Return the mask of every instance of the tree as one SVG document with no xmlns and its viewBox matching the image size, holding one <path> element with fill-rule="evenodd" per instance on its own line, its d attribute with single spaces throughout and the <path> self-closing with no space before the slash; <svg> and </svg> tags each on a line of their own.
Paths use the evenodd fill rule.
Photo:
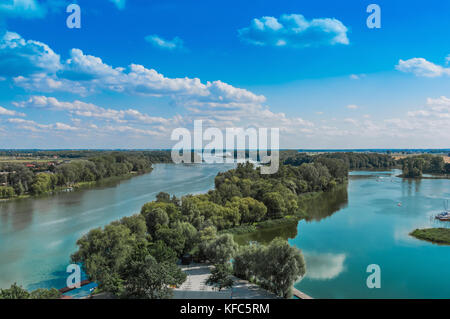
<svg viewBox="0 0 450 319">
<path fill-rule="evenodd" d="M 267 214 L 270 219 L 274 219 L 283 217 L 286 213 L 287 211 L 283 197 L 280 193 L 276 192 L 270 192 L 265 194 L 263 198 L 263 202 L 267 208 Z"/>
<path fill-rule="evenodd" d="M 170 228 L 167 226 L 162 226 L 156 231 L 154 239 L 162 241 L 178 255 L 176 256 L 181 256 L 185 249 L 186 239 L 183 235 L 182 229 L 178 228 Z"/>
<path fill-rule="evenodd" d="M 19 286 L 15 283 L 13 284 L 12 284 L 10 288 L 4 289 L 0 289 L 0 299 L 29 299 L 30 297 L 30 293 L 20 286 Z"/>
<path fill-rule="evenodd" d="M 207 285 L 212 285 L 218 288 L 219 292 L 223 289 L 230 288 L 233 286 L 233 279 L 231 275 L 232 273 L 232 269 L 231 265 L 227 264 L 217 264 L 211 272 L 211 274 L 208 278 L 206 282 Z"/>
<path fill-rule="evenodd" d="M 169 223 L 169 218 L 166 212 L 166 211 L 161 208 L 155 208 L 150 210 L 146 210 L 145 204 L 142 210 L 146 221 L 148 232 L 154 238 L 155 234 L 160 227 L 167 226 Z"/>
<path fill-rule="evenodd" d="M 197 243 L 198 233 L 196 228 L 191 224 L 187 222 L 177 222 L 175 226 L 175 227 L 181 234 L 185 240 L 184 248 L 183 249 L 182 253 L 187 253 L 191 251 Z"/>
<path fill-rule="evenodd" d="M 302 253 L 297 248 L 290 246 L 288 242 L 280 238 L 276 238 L 267 246 L 254 245 L 242 248 L 235 257 L 234 265 L 234 272 L 238 277 L 250 280 L 255 280 L 258 284 L 281 297 L 288 298 L 292 298 L 292 287 L 295 281 L 305 274 L 306 270 L 305 262 Z"/>
<path fill-rule="evenodd" d="M 156 195 L 156 200 L 157 202 L 161 202 L 170 203 L 171 201 L 170 194 L 169 194 L 165 192 L 161 192 Z"/>
<path fill-rule="evenodd" d="M 276 238 L 270 243 L 264 251 L 263 256 L 264 262 L 258 265 L 258 274 L 264 285 L 266 287 L 271 291 L 284 298 L 292 298 L 292 287 L 295 281 L 305 274 L 306 270 L 305 262 L 302 253 L 297 248 L 290 246 L 288 242 L 280 238 Z"/>
<path fill-rule="evenodd" d="M 81 263 L 92 280 L 98 281 L 101 287 L 111 292 L 119 292 L 123 287 L 117 284 L 121 283 L 120 279 L 128 261 L 136 249 L 140 242 L 141 251 L 145 251 L 145 241 L 137 239 L 126 226 L 122 225 L 110 224 L 103 229 L 99 228 L 92 230 L 77 241 L 78 251 L 72 255 L 72 261 L 76 263 Z"/>
<path fill-rule="evenodd" d="M 267 213 L 267 208 L 263 203 L 256 200 L 250 197 L 241 198 L 237 197 L 234 197 L 229 205 L 236 205 L 240 214 L 241 222 L 244 223 L 252 223 L 257 222 L 263 220 Z"/>
<path fill-rule="evenodd" d="M 186 275 L 176 264 L 167 262 L 158 263 L 155 258 L 149 255 L 143 260 L 134 260 L 130 262 L 127 268 L 125 283 L 125 295 L 127 298 L 142 299 L 166 299 L 172 297 L 172 289 L 168 286 L 177 286 L 182 284 L 186 280 Z"/>
<path fill-rule="evenodd" d="M 31 292 L 30 297 L 30 299 L 57 299 L 61 298 L 62 294 L 61 295 L 60 291 L 55 288 L 48 289 L 44 289 L 40 288 L 41 289 L 37 289 Z"/>
<path fill-rule="evenodd" d="M 15 283 L 10 286 L 10 288 L 6 289 L 0 289 L 0 299 L 59 299 L 62 295 L 56 288 L 46 289 L 40 288 L 33 291 L 31 293 Z"/>
<path fill-rule="evenodd" d="M 239 246 L 234 242 L 232 234 L 222 234 L 211 241 L 207 244 L 205 253 L 207 260 L 215 264 L 222 264 L 229 263 L 233 257 Z"/>
</svg>

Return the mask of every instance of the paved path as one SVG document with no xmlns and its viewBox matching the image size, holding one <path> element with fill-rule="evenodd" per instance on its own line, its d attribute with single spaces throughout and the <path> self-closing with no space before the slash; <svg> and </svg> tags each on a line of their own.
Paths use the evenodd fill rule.
<svg viewBox="0 0 450 319">
<path fill-rule="evenodd" d="M 174 299 L 275 299 L 279 297 L 247 281 L 233 277 L 234 281 L 233 289 L 224 289 L 219 292 L 211 286 L 206 285 L 205 283 L 209 276 L 213 267 L 212 265 L 202 264 L 192 264 L 187 266 L 181 266 L 182 270 L 187 274 L 187 280 L 178 288 L 174 289 Z"/>
</svg>

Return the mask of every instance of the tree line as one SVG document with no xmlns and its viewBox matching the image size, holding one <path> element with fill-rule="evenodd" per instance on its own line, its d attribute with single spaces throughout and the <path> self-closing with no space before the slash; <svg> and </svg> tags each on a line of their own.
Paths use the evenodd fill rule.
<svg viewBox="0 0 450 319">
<path fill-rule="evenodd" d="M 94 182 L 106 178 L 126 175 L 132 173 L 142 173 L 152 171 L 152 163 L 171 162 L 170 152 L 154 151 L 152 152 L 110 152 L 90 157 L 73 159 L 67 162 L 55 165 L 54 163 L 38 163 L 31 168 L 22 163 L 8 162 L 0 164 L 0 194 L 0 198 L 9 198 L 26 194 L 37 195 L 50 192 L 60 187 L 69 187 L 84 182 Z M 60 154 L 60 152 L 50 153 L 53 154 Z"/>
<path fill-rule="evenodd" d="M 402 176 L 408 178 L 413 178 L 420 177 L 424 174 L 449 175 L 450 173 L 450 163 L 445 163 L 445 162 L 442 156 L 427 154 L 421 154 L 423 155 L 412 156 L 406 157 L 399 160 L 402 166 Z"/>
<path fill-rule="evenodd" d="M 377 169 L 392 168 L 398 165 L 396 161 L 390 154 L 370 153 L 344 152 L 323 153 L 315 155 L 311 155 L 294 151 L 282 151 L 280 155 L 281 161 L 285 164 L 299 166 L 304 163 L 310 163 L 324 159 L 338 159 L 344 162 L 349 170 L 364 169 Z"/>
</svg>

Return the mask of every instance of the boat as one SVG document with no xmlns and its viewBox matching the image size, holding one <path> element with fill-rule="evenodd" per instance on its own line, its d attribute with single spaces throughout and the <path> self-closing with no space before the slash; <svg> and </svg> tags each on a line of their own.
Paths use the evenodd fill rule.
<svg viewBox="0 0 450 319">
<path fill-rule="evenodd" d="M 450 211 L 448 209 L 448 201 L 444 201 L 444 211 L 435 216 L 435 218 L 441 221 L 450 221 Z"/>
</svg>

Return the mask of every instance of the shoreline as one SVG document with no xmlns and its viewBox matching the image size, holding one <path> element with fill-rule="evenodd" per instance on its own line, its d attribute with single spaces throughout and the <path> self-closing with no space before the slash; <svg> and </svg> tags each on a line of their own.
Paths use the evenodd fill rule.
<svg viewBox="0 0 450 319">
<path fill-rule="evenodd" d="M 133 172 L 122 175 L 108 177 L 97 181 L 83 182 L 79 182 L 71 186 L 64 187 L 60 186 L 51 191 L 37 195 L 29 194 L 25 194 L 9 198 L 0 199 L 0 203 L 8 202 L 18 200 L 33 198 L 38 198 L 52 196 L 58 194 L 76 191 L 89 189 L 90 188 L 101 187 L 103 183 L 118 183 L 132 178 L 150 173 L 153 171 L 153 167 L 150 171 L 137 172 Z"/>
</svg>

